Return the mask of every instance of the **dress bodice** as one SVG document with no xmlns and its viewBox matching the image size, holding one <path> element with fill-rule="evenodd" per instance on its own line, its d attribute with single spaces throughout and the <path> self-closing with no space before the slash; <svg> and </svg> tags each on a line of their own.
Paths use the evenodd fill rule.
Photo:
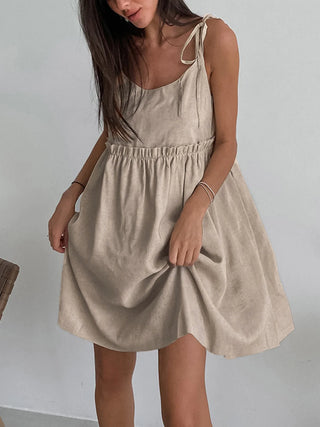
<svg viewBox="0 0 320 427">
<path fill-rule="evenodd" d="M 129 101 L 128 110 L 123 114 L 126 119 L 139 135 L 141 142 L 135 137 L 133 145 L 150 147 L 167 145 L 168 146 L 190 144 L 210 138 L 214 135 L 215 127 L 214 120 L 213 99 L 208 81 L 203 52 L 204 42 L 207 29 L 206 19 L 214 15 L 206 14 L 203 18 L 193 29 L 182 48 L 180 56 L 181 63 L 191 64 L 178 79 L 166 85 L 151 89 L 145 89 L 132 82 L 135 94 Z M 185 48 L 195 36 L 195 58 L 191 60 L 182 59 Z M 123 140 L 113 137 L 109 133 L 108 144 L 123 144 Z M 137 101 L 142 93 L 141 105 L 136 108 Z M 131 81 L 124 75 L 127 85 Z"/>
</svg>

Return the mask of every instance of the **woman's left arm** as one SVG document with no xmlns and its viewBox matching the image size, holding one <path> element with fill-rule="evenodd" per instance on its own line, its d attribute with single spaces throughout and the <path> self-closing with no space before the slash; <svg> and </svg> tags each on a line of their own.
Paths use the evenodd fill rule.
<svg viewBox="0 0 320 427">
<path fill-rule="evenodd" d="M 238 108 L 238 92 L 239 58 L 238 46 L 236 36 L 230 27 L 221 19 L 207 19 L 207 33 L 204 44 L 204 51 L 205 61 L 210 72 L 210 79 L 209 81 L 214 104 L 215 128 L 215 141 L 214 150 L 201 181 L 205 181 L 216 194 L 230 171 L 235 159 L 237 152 L 236 127 Z M 186 203 L 185 207 L 196 215 L 202 216 L 205 214 L 210 202 L 208 196 L 205 191 L 201 186 L 197 186 L 195 190 Z"/>
<path fill-rule="evenodd" d="M 201 180 L 206 182 L 216 194 L 232 168 L 237 152 L 236 126 L 238 107 L 238 90 L 239 54 L 236 36 L 229 26 L 221 19 L 207 19 L 207 33 L 204 44 L 204 57 L 210 76 L 209 82 L 214 102 L 215 136 L 214 149 Z M 202 244 L 202 220 L 210 204 L 208 195 L 202 186 L 197 185 L 191 196 L 187 200 L 176 223 L 171 236 L 169 248 L 169 261 L 174 265 L 192 265 L 198 258 Z"/>
</svg>

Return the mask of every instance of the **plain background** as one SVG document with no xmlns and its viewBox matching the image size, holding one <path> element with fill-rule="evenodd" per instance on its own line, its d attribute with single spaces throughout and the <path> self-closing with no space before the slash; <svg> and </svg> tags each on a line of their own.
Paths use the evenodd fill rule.
<svg viewBox="0 0 320 427">
<path fill-rule="evenodd" d="M 94 401 L 94 371 L 93 344 L 60 329 L 57 324 L 60 278 L 63 255 L 52 250 L 47 237 L 47 224 L 61 195 L 78 173 L 100 134 L 96 117 L 96 103 L 90 57 L 77 19 L 77 1 L 12 0 L 1 4 L 0 33 L 1 58 L 0 79 L 1 149 L 0 172 L 1 257 L 20 265 L 21 270 L 0 324 L 0 406 L 28 409 L 34 411 L 96 420 Z M 266 227 L 278 261 L 280 274 L 292 311 L 296 329 L 277 348 L 259 354 L 231 360 L 207 353 L 206 381 L 210 408 L 214 425 L 221 427 L 270 427 L 319 426 L 320 420 L 317 399 L 319 395 L 319 293 L 319 237 L 320 132 L 318 127 L 320 90 L 319 27 L 320 2 L 291 0 L 260 2 L 253 1 L 219 0 L 186 3 L 197 14 L 211 13 L 224 19 L 237 35 L 240 54 L 239 107 L 237 140 L 239 164 Z M 137 427 L 162 426 L 157 371 L 157 350 L 138 353 L 134 379 L 136 422 Z"/>
</svg>

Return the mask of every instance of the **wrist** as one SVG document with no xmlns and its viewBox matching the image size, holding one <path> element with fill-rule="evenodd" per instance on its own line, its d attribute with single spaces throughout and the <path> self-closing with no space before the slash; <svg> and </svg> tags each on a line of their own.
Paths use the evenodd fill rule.
<svg viewBox="0 0 320 427">
<path fill-rule="evenodd" d="M 205 191 L 201 186 L 202 185 L 197 185 L 194 190 L 192 194 L 187 200 L 184 207 L 187 210 L 193 215 L 199 216 L 202 219 L 206 213 L 207 210 L 210 204 L 210 201 L 208 196 Z"/>
<path fill-rule="evenodd" d="M 84 190 L 84 188 L 80 185 L 76 183 L 72 183 L 67 190 L 65 190 L 62 197 L 66 199 L 70 199 L 72 202 L 76 202 L 79 197 Z"/>
</svg>

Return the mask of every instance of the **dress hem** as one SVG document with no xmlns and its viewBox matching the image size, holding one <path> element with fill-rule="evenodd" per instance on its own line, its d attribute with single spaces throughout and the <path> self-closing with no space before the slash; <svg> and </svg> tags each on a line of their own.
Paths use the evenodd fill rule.
<svg viewBox="0 0 320 427">
<path fill-rule="evenodd" d="M 283 330 L 279 336 L 279 340 L 268 346 L 257 346 L 250 350 L 244 350 L 243 352 L 235 353 L 231 353 L 225 354 L 224 352 L 218 351 L 214 348 L 204 343 L 204 340 L 199 339 L 196 333 L 195 334 L 192 330 L 186 331 L 179 335 L 173 337 L 163 343 L 157 345 L 138 347 L 140 346 L 135 347 L 135 348 L 123 350 L 109 345 L 107 346 L 99 340 L 92 340 L 88 335 L 77 332 L 75 330 L 64 325 L 62 321 L 58 320 L 57 324 L 63 330 L 68 332 L 73 335 L 101 346 L 107 348 L 111 350 L 122 352 L 138 352 L 151 351 L 158 350 L 167 346 L 171 344 L 180 338 L 188 334 L 192 334 L 198 341 L 209 353 L 220 356 L 223 356 L 224 358 L 229 360 L 241 357 L 258 354 L 263 352 L 267 350 L 273 349 L 279 347 L 281 342 L 292 332 L 295 330 L 294 324 L 289 325 L 289 327 Z"/>
</svg>

